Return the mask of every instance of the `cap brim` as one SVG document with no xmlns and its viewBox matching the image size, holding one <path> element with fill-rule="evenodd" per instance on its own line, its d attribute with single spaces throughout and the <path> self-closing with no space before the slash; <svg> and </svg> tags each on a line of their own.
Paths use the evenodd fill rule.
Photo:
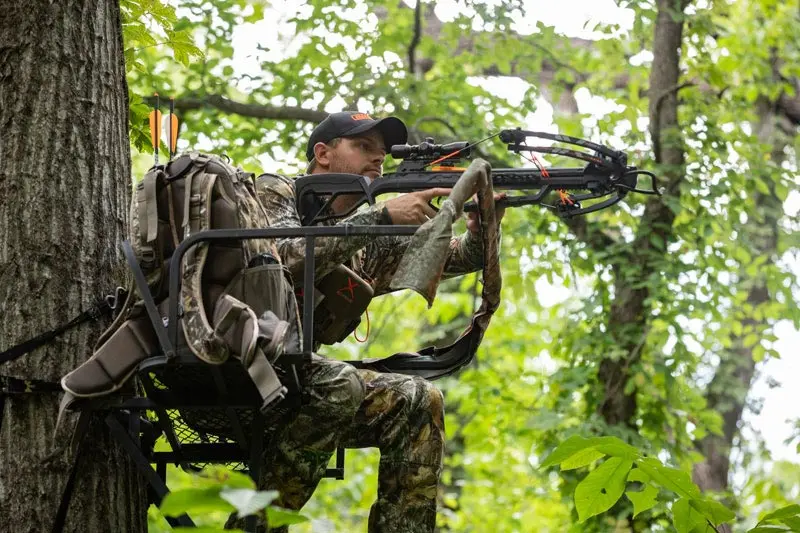
<svg viewBox="0 0 800 533">
<path fill-rule="evenodd" d="M 386 117 L 377 121 L 370 123 L 357 126 L 345 134 L 345 136 L 354 136 L 377 128 L 381 133 L 384 139 L 384 143 L 388 153 L 393 145 L 406 144 L 408 139 L 408 131 L 403 121 L 395 117 Z"/>
</svg>

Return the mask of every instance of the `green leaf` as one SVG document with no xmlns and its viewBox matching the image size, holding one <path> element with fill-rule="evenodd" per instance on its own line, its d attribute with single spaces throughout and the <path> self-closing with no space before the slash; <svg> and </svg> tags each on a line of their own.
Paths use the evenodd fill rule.
<svg viewBox="0 0 800 533">
<path fill-rule="evenodd" d="M 655 233 L 651 233 L 649 237 L 650 242 L 654 245 L 654 247 L 660 250 L 664 248 L 664 242 L 663 238 L 659 235 Z"/>
<path fill-rule="evenodd" d="M 617 457 L 612 457 L 606 461 L 593 471 L 582 481 L 578 484 L 575 490 L 574 499 L 580 523 L 591 517 L 606 511 L 619 500 L 624 491 L 627 474 L 633 465 L 632 461 Z"/>
<path fill-rule="evenodd" d="M 234 471 L 224 467 L 218 466 L 210 466 L 205 468 L 193 478 L 195 486 L 206 487 L 216 487 L 220 489 L 225 488 L 245 488 L 256 489 L 255 483 L 251 477 L 241 472 Z"/>
<path fill-rule="evenodd" d="M 792 531 L 800 531 L 800 516 L 792 516 L 790 517 L 785 517 L 780 519 L 779 521 L 786 525 L 790 527 Z"/>
<path fill-rule="evenodd" d="M 751 334 L 746 335 L 742 342 L 745 348 L 750 348 L 756 344 L 759 340 L 759 338 L 758 334 L 753 333 L 749 333 Z"/>
<path fill-rule="evenodd" d="M 557 447 L 542 463 L 542 468 L 558 464 L 560 464 L 570 459 L 577 454 L 589 450 L 595 450 L 602 454 L 634 460 L 638 458 L 639 454 L 638 450 L 616 437 L 603 437 L 585 438 L 577 435 L 573 435 Z M 572 466 L 572 468 L 577 468 L 577 466 Z M 584 460 L 584 455 L 581 460 Z"/>
<path fill-rule="evenodd" d="M 236 510 L 233 506 L 220 497 L 221 486 L 211 486 L 213 487 L 193 488 L 187 488 L 174 491 L 167 494 L 160 507 L 161 512 L 166 516 L 179 516 L 185 513 L 189 514 L 194 513 L 205 513 L 217 511 L 230 512 Z"/>
<path fill-rule="evenodd" d="M 226 488 L 221 491 L 220 496 L 236 508 L 239 517 L 254 514 L 264 509 L 279 496 L 278 491 L 259 491 L 247 488 Z"/>
<path fill-rule="evenodd" d="M 735 513 L 723 505 L 712 500 L 704 499 L 702 500 L 690 500 L 690 505 L 716 526 L 723 523 L 735 519 Z"/>
<path fill-rule="evenodd" d="M 690 533 L 696 527 L 705 523 L 707 519 L 698 511 L 690 505 L 690 500 L 686 498 L 682 498 L 675 502 L 672 507 L 673 521 L 677 533 Z"/>
<path fill-rule="evenodd" d="M 638 461 L 637 466 L 653 480 L 654 482 L 684 498 L 695 499 L 701 498 L 701 494 L 697 486 L 692 483 L 688 473 L 669 467 L 664 466 L 661 462 L 653 458 L 646 458 Z"/>
<path fill-rule="evenodd" d="M 800 515 L 800 504 L 793 504 L 783 507 L 769 513 L 762 518 L 759 523 L 770 520 Z"/>
<path fill-rule="evenodd" d="M 559 445 L 543 462 L 541 466 L 544 468 L 561 463 L 572 457 L 574 455 L 584 450 L 593 446 L 592 439 L 587 439 L 577 435 L 573 435 Z"/>
<path fill-rule="evenodd" d="M 588 448 L 577 453 L 561 463 L 561 471 L 576 469 L 592 464 L 597 460 L 605 456 L 606 454 L 597 450 L 594 448 Z"/>
<path fill-rule="evenodd" d="M 612 437 L 599 437 L 590 439 L 596 443 L 595 446 L 597 450 L 614 457 L 619 457 L 636 461 L 640 457 L 640 452 L 634 447 L 628 444 L 616 437 Z"/>
<path fill-rule="evenodd" d="M 635 467 L 631 469 L 627 478 L 628 482 L 635 482 L 648 483 L 650 480 L 650 476 L 645 473 L 639 467 Z"/>
<path fill-rule="evenodd" d="M 634 518 L 639 514 L 652 508 L 657 502 L 658 489 L 652 485 L 647 484 L 642 491 L 626 491 L 625 494 L 634 506 Z"/>
<path fill-rule="evenodd" d="M 212 527 L 184 527 L 180 526 L 172 529 L 174 531 L 189 533 L 244 533 L 244 531 L 240 529 L 227 529 Z"/>
<path fill-rule="evenodd" d="M 273 506 L 267 508 L 268 518 L 268 523 L 270 528 L 301 523 L 308 521 L 308 518 L 296 512 Z"/>
</svg>

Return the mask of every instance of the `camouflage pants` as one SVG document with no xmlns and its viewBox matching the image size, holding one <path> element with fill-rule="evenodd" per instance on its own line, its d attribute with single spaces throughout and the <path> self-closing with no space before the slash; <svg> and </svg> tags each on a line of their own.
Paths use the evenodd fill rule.
<svg viewBox="0 0 800 533">
<path fill-rule="evenodd" d="M 325 472 L 328 462 L 337 447 L 354 448 L 378 447 L 381 453 L 378 480 L 378 496 L 370 511 L 369 533 L 415 533 L 434 532 L 436 517 L 436 496 L 444 449 L 443 396 L 435 386 L 422 378 L 357 369 L 348 364 L 316 356 L 307 375 L 309 397 L 297 416 L 274 436 L 265 452 L 259 488 L 280 490 L 280 498 L 276 503 L 283 507 L 298 510 L 308 501 Z"/>
</svg>

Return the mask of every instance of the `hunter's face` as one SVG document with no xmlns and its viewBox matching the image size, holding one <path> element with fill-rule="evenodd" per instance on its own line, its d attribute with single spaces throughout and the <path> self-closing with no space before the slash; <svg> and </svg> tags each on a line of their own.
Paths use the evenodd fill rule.
<svg viewBox="0 0 800 533">
<path fill-rule="evenodd" d="M 333 148 L 329 148 L 328 157 L 328 172 L 341 173 L 351 173 L 365 176 L 372 180 L 381 175 L 382 171 L 382 165 L 386 155 L 386 151 L 383 138 L 380 132 L 373 130 L 358 136 L 342 138 L 340 142 Z"/>
</svg>

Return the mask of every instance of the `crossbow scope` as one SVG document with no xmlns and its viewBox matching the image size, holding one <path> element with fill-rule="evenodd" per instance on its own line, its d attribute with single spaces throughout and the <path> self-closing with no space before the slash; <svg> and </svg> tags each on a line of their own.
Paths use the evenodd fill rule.
<svg viewBox="0 0 800 533">
<path fill-rule="evenodd" d="M 392 145 L 390 153 L 394 159 L 412 160 L 417 159 L 433 159 L 446 156 L 455 152 L 458 152 L 460 158 L 470 157 L 471 151 L 471 146 L 469 142 L 465 141 L 454 142 L 446 144 L 435 144 L 433 137 L 428 137 L 421 143 L 417 145 Z"/>
</svg>

